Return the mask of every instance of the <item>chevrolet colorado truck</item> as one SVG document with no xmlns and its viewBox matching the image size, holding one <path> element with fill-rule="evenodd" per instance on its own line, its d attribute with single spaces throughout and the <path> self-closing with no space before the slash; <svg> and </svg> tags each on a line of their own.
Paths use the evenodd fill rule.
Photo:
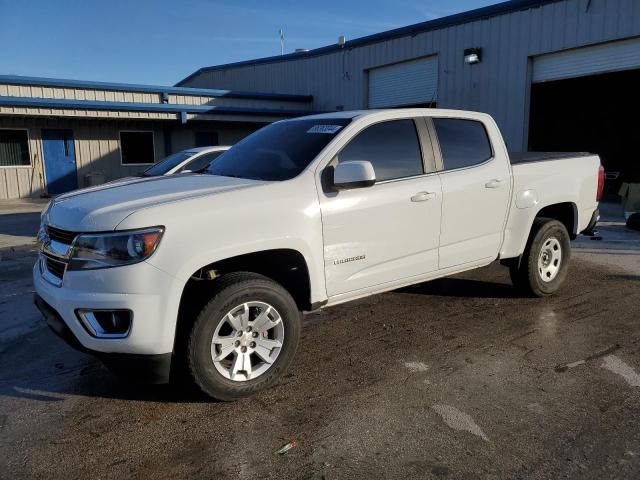
<svg viewBox="0 0 640 480">
<path fill-rule="evenodd" d="M 39 234 L 40 254 L 33 270 L 35 301 L 51 328 L 73 345 L 100 357 L 113 371 L 158 383 L 182 378 L 217 400 L 235 400 L 272 385 L 291 363 L 299 341 L 302 313 L 488 265 L 497 260 L 509 268 L 514 285 L 525 295 L 544 296 L 557 292 L 567 276 L 572 238 L 595 227 L 604 177 L 598 156 L 587 154 L 526 154 L 510 157 L 495 121 L 487 114 L 439 109 L 404 109 L 329 113 L 276 122 L 252 134 L 219 157 L 205 173 L 145 178 L 72 192 L 53 199 L 43 213 Z"/>
</svg>

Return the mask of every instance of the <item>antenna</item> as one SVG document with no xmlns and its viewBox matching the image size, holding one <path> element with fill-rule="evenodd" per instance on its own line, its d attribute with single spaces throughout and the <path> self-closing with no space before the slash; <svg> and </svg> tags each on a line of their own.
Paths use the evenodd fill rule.
<svg viewBox="0 0 640 480">
<path fill-rule="evenodd" d="M 281 49 L 281 55 L 285 54 L 284 53 L 284 45 L 285 37 L 284 33 L 282 29 L 279 29 L 279 33 Z"/>
</svg>

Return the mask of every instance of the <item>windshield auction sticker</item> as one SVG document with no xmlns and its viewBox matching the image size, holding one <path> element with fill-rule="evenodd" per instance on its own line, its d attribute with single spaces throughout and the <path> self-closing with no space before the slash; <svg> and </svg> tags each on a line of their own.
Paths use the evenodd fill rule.
<svg viewBox="0 0 640 480">
<path fill-rule="evenodd" d="M 338 125 L 315 125 L 311 128 L 306 132 L 309 133 L 333 134 L 334 134 L 342 128 L 342 126 Z"/>
</svg>

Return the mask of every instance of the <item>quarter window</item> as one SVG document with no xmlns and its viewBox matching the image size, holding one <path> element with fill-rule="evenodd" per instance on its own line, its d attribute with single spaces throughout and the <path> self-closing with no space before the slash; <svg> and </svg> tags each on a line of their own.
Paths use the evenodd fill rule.
<svg viewBox="0 0 640 480">
<path fill-rule="evenodd" d="M 356 136 L 338 155 L 338 162 L 362 160 L 368 161 L 372 164 L 376 174 L 376 181 L 382 181 L 420 175 L 424 173 L 422 156 L 416 129 L 412 119 L 383 122 L 370 126 Z"/>
<path fill-rule="evenodd" d="M 30 161 L 28 138 L 28 132 L 25 130 L 0 130 L 0 167 L 30 166 Z"/>
<path fill-rule="evenodd" d="M 440 118 L 434 118 L 433 122 L 437 133 L 444 164 L 444 170 L 449 170 L 473 166 L 485 162 L 493 156 L 491 146 L 484 125 L 480 122 L 472 120 Z"/>
<path fill-rule="evenodd" d="M 153 132 L 131 131 L 120 131 L 120 144 L 122 160 L 122 165 L 154 164 L 154 145 Z"/>
</svg>

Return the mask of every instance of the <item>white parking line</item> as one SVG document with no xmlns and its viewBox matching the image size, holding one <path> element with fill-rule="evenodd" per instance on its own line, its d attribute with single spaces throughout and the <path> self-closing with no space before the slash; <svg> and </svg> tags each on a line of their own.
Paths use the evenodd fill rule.
<svg viewBox="0 0 640 480">
<path fill-rule="evenodd" d="M 485 441 L 489 441 L 489 439 L 475 422 L 472 417 L 452 406 L 446 405 L 433 405 L 432 409 L 436 411 L 442 418 L 445 423 L 452 429 L 462 431 L 466 431 L 481 438 Z"/>
<path fill-rule="evenodd" d="M 627 364 L 615 355 L 609 355 L 604 358 L 602 366 L 604 368 L 623 377 L 630 386 L 636 387 L 640 387 L 640 376 L 631 366 Z"/>
</svg>

